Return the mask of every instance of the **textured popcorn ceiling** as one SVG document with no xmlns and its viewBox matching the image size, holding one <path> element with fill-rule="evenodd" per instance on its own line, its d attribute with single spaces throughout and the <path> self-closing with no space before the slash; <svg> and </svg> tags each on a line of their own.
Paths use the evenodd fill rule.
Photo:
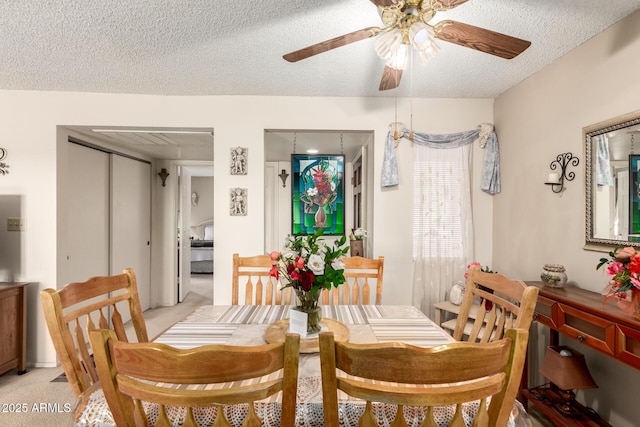
<svg viewBox="0 0 640 427">
<path fill-rule="evenodd" d="M 376 7 L 369 0 L 136 0 L 118 1 L 96 0 L 3 0 L 0 5 L 0 89 L 181 95 L 380 96 L 395 96 L 395 91 L 378 92 L 383 63 L 374 53 L 373 38 L 362 41 L 292 64 L 282 59 L 282 54 L 365 27 L 381 25 Z M 507 60 L 441 41 L 441 52 L 427 65 L 414 64 L 412 71 L 406 71 L 398 95 L 411 94 L 422 97 L 495 97 L 640 7 L 640 0 L 472 0 L 451 11 L 437 14 L 431 23 L 452 19 L 529 40 L 533 45 L 516 59 Z"/>
</svg>

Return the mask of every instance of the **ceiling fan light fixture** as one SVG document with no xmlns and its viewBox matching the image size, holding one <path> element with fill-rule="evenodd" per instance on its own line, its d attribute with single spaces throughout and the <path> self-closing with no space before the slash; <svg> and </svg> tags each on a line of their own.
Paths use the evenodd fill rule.
<svg viewBox="0 0 640 427">
<path fill-rule="evenodd" d="M 374 45 L 377 55 L 385 61 L 390 60 L 395 54 L 399 47 L 402 43 L 403 38 L 403 34 L 401 30 L 397 28 L 394 28 L 380 35 L 376 40 Z"/>
<path fill-rule="evenodd" d="M 413 48 L 416 50 L 420 59 L 423 64 L 433 57 L 439 52 L 440 48 L 436 42 L 433 28 L 419 21 L 412 24 L 409 29 L 409 39 Z"/>
<path fill-rule="evenodd" d="M 402 43 L 398 47 L 393 55 L 386 62 L 386 66 L 398 70 L 404 70 L 407 64 L 409 56 L 410 46 L 407 44 Z"/>
</svg>

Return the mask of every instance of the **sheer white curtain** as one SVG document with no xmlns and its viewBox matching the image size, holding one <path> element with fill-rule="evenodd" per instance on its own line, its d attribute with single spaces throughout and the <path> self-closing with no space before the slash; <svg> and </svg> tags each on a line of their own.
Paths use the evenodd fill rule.
<svg viewBox="0 0 640 427">
<path fill-rule="evenodd" d="M 413 223 L 414 245 L 413 249 L 414 261 L 414 269 L 413 304 L 421 309 L 424 313 L 433 318 L 434 312 L 433 303 L 445 300 L 452 285 L 463 279 L 467 264 L 473 259 L 473 229 L 471 199 L 471 156 L 472 144 L 467 144 L 457 147 L 430 148 L 419 144 L 414 144 L 414 192 Z"/>
</svg>

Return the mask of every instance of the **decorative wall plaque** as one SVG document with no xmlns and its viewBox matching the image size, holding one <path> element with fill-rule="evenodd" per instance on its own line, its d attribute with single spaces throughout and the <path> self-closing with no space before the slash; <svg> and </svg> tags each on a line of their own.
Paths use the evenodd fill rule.
<svg viewBox="0 0 640 427">
<path fill-rule="evenodd" d="M 247 188 L 231 188 L 230 191 L 230 216 L 247 216 Z"/>
<path fill-rule="evenodd" d="M 247 175 L 247 165 L 248 149 L 241 147 L 231 148 L 231 160 L 230 169 L 231 175 Z"/>
</svg>

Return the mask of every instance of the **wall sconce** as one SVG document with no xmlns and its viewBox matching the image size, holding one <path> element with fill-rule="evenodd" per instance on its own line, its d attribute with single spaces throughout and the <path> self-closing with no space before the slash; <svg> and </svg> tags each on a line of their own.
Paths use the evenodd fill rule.
<svg viewBox="0 0 640 427">
<path fill-rule="evenodd" d="M 568 153 L 559 154 L 555 160 L 550 163 L 550 170 L 555 171 L 558 167 L 560 168 L 559 172 L 553 172 L 548 175 L 546 185 L 550 185 L 554 193 L 559 193 L 563 191 L 565 178 L 568 181 L 572 181 L 575 177 L 575 172 L 567 172 L 567 168 L 570 164 L 575 167 L 579 164 L 579 159 L 573 156 L 569 151 Z"/>
<path fill-rule="evenodd" d="M 166 169 L 167 168 L 162 168 L 158 175 L 161 179 L 162 183 L 162 186 L 165 187 L 166 185 L 166 180 L 169 175 L 169 174 Z"/>
<path fill-rule="evenodd" d="M 281 178 L 283 188 L 287 187 L 286 186 L 286 181 L 289 175 L 284 168 L 278 176 Z"/>
<path fill-rule="evenodd" d="M 2 148 L 0 148 L 0 175 L 4 175 L 9 173 L 8 169 L 9 165 L 3 162 L 7 155 L 7 153 L 6 149 Z"/>
</svg>

